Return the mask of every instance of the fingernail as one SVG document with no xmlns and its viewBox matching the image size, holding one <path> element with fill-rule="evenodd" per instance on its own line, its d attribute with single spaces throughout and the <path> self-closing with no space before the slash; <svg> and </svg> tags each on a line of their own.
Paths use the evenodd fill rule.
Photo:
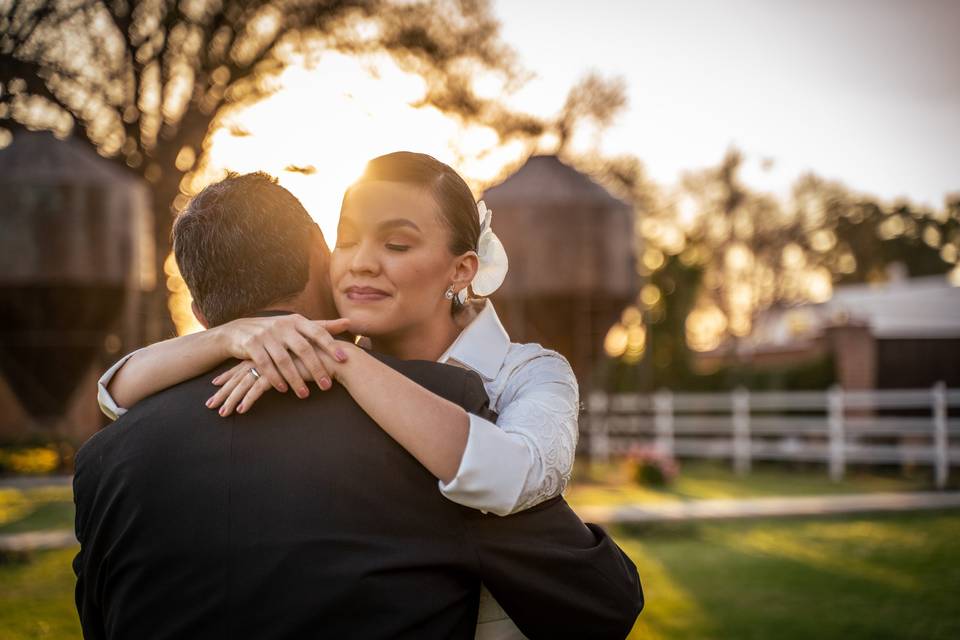
<svg viewBox="0 0 960 640">
<path fill-rule="evenodd" d="M 336 357 L 338 361 L 343 362 L 346 360 L 346 354 L 343 350 L 338 348 L 335 353 Z"/>
<path fill-rule="evenodd" d="M 307 391 L 306 387 L 302 387 L 297 390 L 297 394 L 299 398 L 306 398 L 309 394 L 308 389 Z"/>
<path fill-rule="evenodd" d="M 288 388 L 286 384 L 281 384 L 279 388 L 280 391 L 285 393 L 286 391 L 287 393 Z"/>
<path fill-rule="evenodd" d="M 220 416 L 225 416 L 226 412 L 226 407 L 221 407 L 218 412 Z"/>
<path fill-rule="evenodd" d="M 237 409 L 238 413 L 244 413 L 246 409 L 245 405 L 241 404 Z"/>
<path fill-rule="evenodd" d="M 213 403 L 213 398 L 211 398 L 206 401 L 205 405 L 207 408 L 211 408 Z"/>
<path fill-rule="evenodd" d="M 321 389 L 325 390 L 329 389 L 332 385 L 331 386 L 331 382 L 328 378 L 324 377 L 320 379 L 320 381 L 319 385 Z"/>
</svg>

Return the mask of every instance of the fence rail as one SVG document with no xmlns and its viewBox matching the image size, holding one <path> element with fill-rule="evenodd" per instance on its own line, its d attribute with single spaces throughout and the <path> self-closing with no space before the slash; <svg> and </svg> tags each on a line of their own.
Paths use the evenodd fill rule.
<svg viewBox="0 0 960 640">
<path fill-rule="evenodd" d="M 824 391 L 780 392 L 752 392 L 741 388 L 728 393 L 674 393 L 664 390 L 651 394 L 607 394 L 599 391 L 589 395 L 582 432 L 587 436 L 587 452 L 592 460 L 603 461 L 614 455 L 625 454 L 638 445 L 654 447 L 661 454 L 671 456 L 730 459 L 737 472 L 748 473 L 754 460 L 788 460 L 826 462 L 832 479 L 841 480 L 848 464 L 892 464 L 933 466 L 937 487 L 946 487 L 951 465 L 960 465 L 960 419 L 955 417 L 960 406 L 960 389 L 949 389 L 941 382 L 928 389 L 845 391 L 837 386 Z"/>
</svg>

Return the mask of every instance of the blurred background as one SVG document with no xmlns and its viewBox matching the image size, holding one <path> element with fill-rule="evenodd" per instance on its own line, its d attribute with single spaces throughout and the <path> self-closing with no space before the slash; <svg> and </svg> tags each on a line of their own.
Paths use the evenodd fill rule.
<svg viewBox="0 0 960 640">
<path fill-rule="evenodd" d="M 648 601 L 633 636 L 669 638 L 958 637 L 960 425 L 960 3 L 952 0 L 857 0 L 792 2 L 677 0 L 575 2 L 460 0 L 180 0 L 0 0 L 0 624 L 5 638 L 74 638 L 80 633 L 72 603 L 72 452 L 105 424 L 93 390 L 99 374 L 122 354 L 158 339 L 199 330 L 169 246 L 171 222 L 193 194 L 230 171 L 268 171 L 302 200 L 333 245 L 342 192 L 375 155 L 401 149 L 424 151 L 455 167 L 495 213 L 495 228 L 510 254 L 510 274 L 493 299 L 514 342 L 537 341 L 566 355 L 579 378 L 583 405 L 576 473 L 567 497 L 584 518 L 605 522 L 639 567 Z"/>
</svg>

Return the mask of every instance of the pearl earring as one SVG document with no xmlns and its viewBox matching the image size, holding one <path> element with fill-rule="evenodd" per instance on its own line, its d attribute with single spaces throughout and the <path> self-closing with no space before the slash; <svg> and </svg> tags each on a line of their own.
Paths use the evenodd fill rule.
<svg viewBox="0 0 960 640">
<path fill-rule="evenodd" d="M 447 289 L 444 294 L 444 297 L 448 300 L 452 300 L 454 297 L 455 293 L 452 285 L 447 288 Z"/>
</svg>

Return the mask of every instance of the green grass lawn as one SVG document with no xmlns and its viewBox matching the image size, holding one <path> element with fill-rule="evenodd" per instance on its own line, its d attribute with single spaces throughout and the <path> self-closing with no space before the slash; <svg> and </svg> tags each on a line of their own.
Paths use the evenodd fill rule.
<svg viewBox="0 0 960 640">
<path fill-rule="evenodd" d="M 25 489 L 9 488 L 0 488 L 0 534 L 16 533 L 30 531 L 73 528 L 74 512 L 72 489 L 69 485 L 59 485 Z"/>
<path fill-rule="evenodd" d="M 644 584 L 647 606 L 630 638 L 709 639 L 757 639 L 860 638 L 873 640 L 890 638 L 945 639 L 960 636 L 960 511 L 833 518 L 808 518 L 621 527 L 612 532 L 636 563 Z M 32 638 L 66 639 L 79 637 L 73 606 L 73 575 L 69 564 L 76 550 L 37 552 L 27 561 L 11 559 L 0 565 L 0 627 L 8 640 Z"/>
<path fill-rule="evenodd" d="M 73 600 L 75 580 L 71 564 L 77 548 L 63 550 L 38 552 L 22 557 L 0 557 L 0 636 L 5 640 L 45 639 L 52 640 L 80 639 L 80 626 Z"/>
</svg>

